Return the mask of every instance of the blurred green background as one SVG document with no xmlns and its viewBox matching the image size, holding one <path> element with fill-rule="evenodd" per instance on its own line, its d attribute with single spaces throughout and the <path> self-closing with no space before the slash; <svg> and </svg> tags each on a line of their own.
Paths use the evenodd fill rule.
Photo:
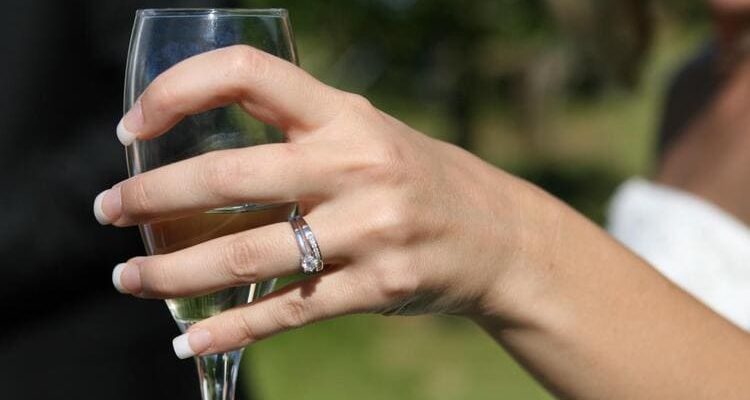
<svg viewBox="0 0 750 400">
<path fill-rule="evenodd" d="M 607 198 L 622 180 L 634 174 L 648 174 L 655 158 L 654 143 L 665 90 L 675 69 L 711 35 L 704 3 L 696 0 L 477 0 L 471 1 L 427 0 L 296 0 L 245 1 L 245 7 L 283 7 L 289 9 L 303 68 L 332 86 L 366 95 L 378 107 L 427 134 L 459 144 L 493 164 L 534 181 L 600 223 L 603 219 Z M 287 399 L 547 399 L 551 397 L 487 336 L 466 320 L 447 317 L 410 317 L 353 316 L 323 323 L 256 343 L 246 355 L 242 371 L 261 399 Z"/>
</svg>

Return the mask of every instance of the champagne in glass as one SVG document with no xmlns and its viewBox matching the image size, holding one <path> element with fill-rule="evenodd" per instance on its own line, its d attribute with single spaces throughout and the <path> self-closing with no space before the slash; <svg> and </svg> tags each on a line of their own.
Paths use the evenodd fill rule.
<svg viewBox="0 0 750 400">
<path fill-rule="evenodd" d="M 283 204 L 265 207 L 227 211 L 221 210 L 212 211 L 178 219 L 159 222 L 142 226 L 142 231 L 149 254 L 166 254 L 201 243 L 205 241 L 273 223 L 287 221 L 294 210 L 294 204 Z M 248 302 L 268 293 L 272 288 L 272 281 L 255 283 L 248 286 L 226 289 L 197 297 L 172 299 L 166 301 L 175 320 L 180 324 L 188 325 L 217 314 L 225 310 Z"/>
<path fill-rule="evenodd" d="M 180 61 L 203 52 L 238 44 L 246 44 L 297 64 L 296 53 L 287 12 L 282 9 L 249 10 L 233 9 L 148 9 L 137 11 L 131 38 L 125 81 L 124 108 L 127 112 L 146 88 L 158 75 Z M 130 176 L 215 150 L 244 147 L 284 141 L 283 135 L 272 127 L 263 124 L 249 116 L 237 105 L 229 105 L 185 118 L 164 135 L 148 141 L 137 141 L 126 149 Z M 295 208 L 295 204 L 238 204 L 177 219 L 141 225 L 141 232 L 148 254 L 163 254 L 172 252 L 223 236 L 269 224 L 287 220 Z M 269 292 L 275 282 L 267 280 L 244 287 L 226 289 L 196 297 L 168 300 L 167 304 L 180 329 L 184 331 L 192 324 L 228 309 L 251 301 Z M 233 400 L 237 372 L 242 350 L 224 354 L 196 357 L 203 400 Z"/>
</svg>

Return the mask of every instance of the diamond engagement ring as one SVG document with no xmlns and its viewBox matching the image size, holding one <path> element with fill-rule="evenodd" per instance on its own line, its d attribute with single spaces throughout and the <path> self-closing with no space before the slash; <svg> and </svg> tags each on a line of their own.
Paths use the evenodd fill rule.
<svg viewBox="0 0 750 400">
<path fill-rule="evenodd" d="M 324 269 L 324 264 L 321 252 L 317 241 L 310 227 L 302 216 L 292 216 L 289 221 L 294 233 L 296 242 L 301 254 L 300 261 L 300 266 L 303 273 L 309 275 L 320 272 Z"/>
</svg>

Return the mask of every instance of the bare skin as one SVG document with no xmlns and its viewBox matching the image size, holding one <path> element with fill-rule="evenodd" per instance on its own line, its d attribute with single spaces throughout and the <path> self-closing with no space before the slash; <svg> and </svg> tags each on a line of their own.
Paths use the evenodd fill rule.
<svg viewBox="0 0 750 400">
<path fill-rule="evenodd" d="M 750 225 L 750 120 L 750 62 L 744 54 L 738 54 L 737 44 L 742 38 L 750 23 L 750 0 L 712 0 L 712 5 L 722 58 L 733 62 L 725 66 L 726 81 L 711 105 L 691 125 L 681 139 L 667 151 L 656 177 L 658 182 L 688 191 L 712 202 Z"/>
<path fill-rule="evenodd" d="M 695 194 L 712 202 L 750 225 L 750 128 L 750 64 L 746 63 L 737 68 L 710 108 L 703 113 L 688 129 L 684 136 L 666 153 L 657 177 L 657 181 Z"/>
<path fill-rule="evenodd" d="M 256 303 L 223 313 L 194 325 L 186 337 L 194 353 L 207 354 L 238 348 L 279 333 L 325 319 L 355 313 L 411 314 L 420 313 L 450 313 L 473 319 L 514 354 L 559 397 L 582 399 L 741 399 L 750 394 L 750 337 L 671 284 L 590 222 L 548 194 L 451 145 L 427 137 L 373 107 L 363 98 L 325 86 L 293 65 L 248 47 L 237 46 L 198 55 L 181 63 L 158 77 L 124 118 L 123 125 L 142 141 L 158 136 L 185 115 L 236 102 L 254 116 L 287 132 L 288 143 L 216 152 L 147 172 L 125 181 L 104 193 L 100 212 L 115 226 L 127 226 L 247 202 L 299 202 L 329 264 L 324 273 L 282 289 Z M 131 259 L 120 275 L 123 290 L 141 298 L 165 298 L 196 294 L 296 272 L 299 255 L 288 224 L 276 224 L 209 241 L 171 254 Z"/>
</svg>

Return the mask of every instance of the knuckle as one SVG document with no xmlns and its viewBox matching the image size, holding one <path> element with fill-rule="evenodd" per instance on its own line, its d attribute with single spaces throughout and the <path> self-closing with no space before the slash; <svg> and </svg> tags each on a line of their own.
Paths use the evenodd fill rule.
<svg viewBox="0 0 750 400">
<path fill-rule="evenodd" d="M 153 113 L 158 114 L 172 113 L 175 106 L 179 104 L 175 97 L 174 93 L 164 79 L 161 80 L 157 78 L 157 79 L 147 90 L 142 99 L 142 103 L 148 105 L 144 109 L 153 110 Z"/>
<path fill-rule="evenodd" d="M 362 95 L 353 93 L 346 93 L 345 96 L 346 103 L 350 109 L 356 112 L 363 113 L 374 113 L 376 109 L 368 99 Z"/>
<path fill-rule="evenodd" d="M 265 76 L 269 66 L 269 62 L 265 53 L 253 47 L 246 45 L 237 45 L 228 49 L 228 59 L 227 64 L 229 68 L 229 73 L 239 77 L 245 77 L 250 76 L 256 79 L 261 79 Z"/>
<path fill-rule="evenodd" d="M 404 161 L 404 157 L 403 152 L 399 145 L 393 141 L 385 141 L 379 145 L 373 148 L 372 156 L 374 160 L 373 176 L 382 180 L 396 182 L 401 182 L 398 178 L 402 176 L 408 169 L 403 167 Z"/>
<path fill-rule="evenodd" d="M 225 258 L 224 265 L 230 279 L 236 282 L 243 283 L 252 283 L 257 281 L 258 277 L 255 261 L 262 257 L 260 249 L 253 242 L 236 235 L 230 238 L 223 253 Z"/>
<path fill-rule="evenodd" d="M 412 212 L 412 208 L 407 205 L 400 205 L 396 199 L 387 203 L 373 214 L 365 234 L 369 240 L 373 240 L 393 246 L 405 246 L 411 243 L 414 239 L 416 235 L 414 227 L 414 220 Z"/>
<path fill-rule="evenodd" d="M 413 296 L 416 292 L 418 288 L 418 281 L 408 272 L 409 266 L 398 262 L 397 262 L 377 268 L 375 280 L 378 290 L 384 300 L 388 301 L 401 300 Z"/>
<path fill-rule="evenodd" d="M 306 156 L 305 151 L 305 147 L 297 143 L 291 142 L 287 142 L 274 147 L 277 151 L 272 155 L 274 159 L 279 160 L 290 161 L 297 160 Z"/>
<path fill-rule="evenodd" d="M 236 329 L 231 330 L 236 333 L 235 342 L 243 344 L 257 340 L 262 338 L 257 330 L 257 321 L 252 317 L 250 313 L 244 312 L 237 312 L 233 318 Z"/>
<path fill-rule="evenodd" d="M 213 194 L 228 200 L 235 200 L 236 189 L 242 185 L 241 181 L 242 177 L 242 162 L 235 157 L 233 157 L 233 153 L 225 152 L 206 153 L 201 175 L 200 173 L 203 188 Z"/>
<path fill-rule="evenodd" d="M 307 323 L 308 305 L 304 299 L 298 298 L 293 298 L 282 299 L 279 305 L 279 311 L 273 314 L 278 326 L 283 330 L 288 330 L 300 327 Z"/>
<path fill-rule="evenodd" d="M 149 211 L 153 209 L 153 200 L 155 196 L 151 189 L 142 178 L 136 177 L 123 185 L 121 189 L 122 212 L 124 216 L 133 217 L 148 215 Z"/>
<path fill-rule="evenodd" d="M 144 295 L 158 297 L 158 296 L 169 295 L 172 293 L 171 289 L 175 282 L 175 278 L 168 267 L 163 263 L 163 256 L 154 256 L 140 265 L 140 269 L 142 282 L 142 290 Z"/>
<path fill-rule="evenodd" d="M 352 115 L 356 124 L 363 125 L 368 133 L 360 139 L 360 143 L 356 148 L 356 160 L 353 156 L 347 169 L 363 175 L 365 179 L 383 183 L 389 183 L 402 184 L 407 180 L 410 169 L 407 163 L 412 158 L 409 154 L 413 146 L 401 135 L 399 130 L 395 130 L 383 119 L 383 115 L 372 105 L 368 99 L 360 95 L 351 93 L 345 93 L 345 103 L 348 108 L 348 113 Z M 380 128 L 373 129 L 373 125 Z"/>
<path fill-rule="evenodd" d="M 408 156 L 408 149 L 396 135 L 382 134 L 368 140 L 352 155 L 349 170 L 356 172 L 366 181 L 391 186 L 401 186 L 409 183 L 410 168 L 407 164 Z"/>
</svg>

